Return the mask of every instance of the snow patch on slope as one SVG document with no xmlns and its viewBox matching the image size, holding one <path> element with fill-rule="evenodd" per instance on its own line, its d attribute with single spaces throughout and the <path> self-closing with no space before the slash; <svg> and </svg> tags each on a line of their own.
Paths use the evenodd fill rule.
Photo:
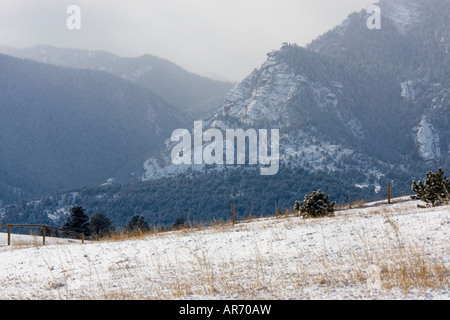
<svg viewBox="0 0 450 320">
<path fill-rule="evenodd" d="M 290 99 L 298 92 L 299 83 L 305 79 L 300 76 L 296 76 L 293 70 L 287 64 L 278 62 L 275 54 L 269 54 L 269 58 L 262 66 L 261 73 L 257 71 L 253 72 L 241 82 L 237 84 L 227 97 L 223 110 L 229 116 L 239 120 L 242 124 L 252 125 L 259 120 L 265 119 L 271 121 L 282 122 L 286 124 L 290 122 L 289 113 L 286 107 Z M 255 86 L 256 82 L 260 85 Z"/>
<path fill-rule="evenodd" d="M 406 27 L 415 21 L 416 21 L 419 15 L 419 12 L 417 4 L 409 1 L 401 0 L 395 1 L 385 1 L 382 10 L 382 15 L 392 20 L 394 23 L 399 33 L 406 36 L 407 32 Z"/>
<path fill-rule="evenodd" d="M 414 85 L 414 83 L 411 79 L 400 84 L 401 88 L 401 97 L 405 98 L 406 99 L 414 101 L 415 97 L 415 91 L 413 87 Z"/>
<path fill-rule="evenodd" d="M 422 159 L 427 162 L 432 161 L 437 159 L 441 156 L 440 149 L 440 143 L 439 136 L 433 125 L 432 125 L 425 115 L 421 121 L 417 129 L 416 140 L 416 144 L 418 148 L 419 153 Z"/>
</svg>

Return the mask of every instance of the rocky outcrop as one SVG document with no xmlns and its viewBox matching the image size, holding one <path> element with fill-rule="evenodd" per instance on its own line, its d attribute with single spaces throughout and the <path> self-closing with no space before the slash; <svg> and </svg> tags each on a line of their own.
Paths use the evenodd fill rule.
<svg viewBox="0 0 450 320">
<path fill-rule="evenodd" d="M 440 148 L 440 141 L 438 133 L 428 119 L 424 116 L 421 121 L 417 129 L 416 140 L 416 145 L 418 149 L 419 154 L 422 159 L 427 162 L 432 161 L 439 159 L 441 155 Z"/>
</svg>

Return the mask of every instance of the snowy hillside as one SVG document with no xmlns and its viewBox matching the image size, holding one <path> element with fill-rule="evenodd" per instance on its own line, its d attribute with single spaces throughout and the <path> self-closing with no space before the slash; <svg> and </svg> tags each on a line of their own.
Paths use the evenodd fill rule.
<svg viewBox="0 0 450 320">
<path fill-rule="evenodd" d="M 228 224 L 156 234 L 118 241 L 89 242 L 83 245 L 76 241 L 64 244 L 40 246 L 36 244 L 27 247 L 21 239 L 21 245 L 14 245 L 15 234 L 12 247 L 6 246 L 6 235 L 0 235 L 0 299 L 234 299 L 450 299 L 450 259 L 449 252 L 450 222 L 450 207 L 419 209 L 416 201 L 395 198 L 394 205 L 388 206 L 385 202 L 367 205 L 361 208 L 338 211 L 335 217 L 318 219 L 302 219 L 297 216 L 283 216 L 241 222 L 233 226 Z"/>
<path fill-rule="evenodd" d="M 349 108 L 350 100 L 341 79 L 330 75 L 326 86 L 317 74 L 312 75 L 294 69 L 301 67 L 289 60 L 293 56 L 303 61 L 306 57 L 320 61 L 318 56 L 299 47 L 285 43 L 280 50 L 267 53 L 268 57 L 259 70 L 255 70 L 230 91 L 223 106 L 213 114 L 203 119 L 205 130 L 211 128 L 218 129 L 224 132 L 228 129 L 246 129 L 250 128 L 265 129 L 280 129 L 280 163 L 293 168 L 301 167 L 311 172 L 324 171 L 345 171 L 348 166 L 347 160 L 351 159 L 353 167 L 365 172 L 362 180 L 356 183 L 366 184 L 370 181 L 378 181 L 383 175 L 380 165 L 371 155 L 363 153 L 351 144 L 344 141 L 354 139 L 360 143 L 365 136 L 364 128 L 361 122 Z M 189 171 L 206 171 L 204 165 L 174 165 L 170 156 L 174 143 L 167 139 L 163 154 L 148 159 L 144 164 L 143 180 L 148 180 L 175 176 Z M 216 165 L 213 170 L 222 170 L 227 165 Z M 345 138 L 335 139 L 344 133 Z M 316 66 L 319 62 L 311 64 Z"/>
</svg>

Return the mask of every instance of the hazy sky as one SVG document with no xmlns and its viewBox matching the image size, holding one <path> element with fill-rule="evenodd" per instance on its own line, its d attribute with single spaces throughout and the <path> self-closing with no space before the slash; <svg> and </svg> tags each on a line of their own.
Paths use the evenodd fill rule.
<svg viewBox="0 0 450 320">
<path fill-rule="evenodd" d="M 62 47 L 109 51 L 118 55 L 133 57 L 147 53 L 168 59 L 188 70 L 202 75 L 215 74 L 234 81 L 240 80 L 263 63 L 268 52 L 279 49 L 284 41 L 304 46 L 315 38 L 342 22 L 350 13 L 361 10 L 378 1 L 372 0 L 68 0 L 0 0 L 0 45 L 7 45 L 20 48 L 43 44 L 47 44 Z M 81 10 L 81 30 L 69 30 L 65 24 L 70 15 L 65 12 L 69 5 L 77 5 Z"/>
</svg>

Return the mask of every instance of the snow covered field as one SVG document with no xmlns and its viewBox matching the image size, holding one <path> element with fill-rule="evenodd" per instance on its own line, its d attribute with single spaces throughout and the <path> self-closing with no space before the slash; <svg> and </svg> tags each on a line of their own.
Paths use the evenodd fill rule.
<svg viewBox="0 0 450 320">
<path fill-rule="evenodd" d="M 242 222 L 235 225 L 223 224 L 210 227 L 162 233 L 118 241 L 87 242 L 60 240 L 60 244 L 51 244 L 51 239 L 47 237 L 47 245 L 42 246 L 40 237 L 12 235 L 13 245 L 8 247 L 5 233 L 0 235 L 0 299 L 234 299 L 450 299 L 450 259 L 449 250 L 450 228 L 450 207 L 419 209 L 416 201 L 402 202 L 397 198 L 394 205 L 381 204 L 337 212 L 333 218 L 308 219 L 292 216 L 275 217 Z"/>
</svg>

